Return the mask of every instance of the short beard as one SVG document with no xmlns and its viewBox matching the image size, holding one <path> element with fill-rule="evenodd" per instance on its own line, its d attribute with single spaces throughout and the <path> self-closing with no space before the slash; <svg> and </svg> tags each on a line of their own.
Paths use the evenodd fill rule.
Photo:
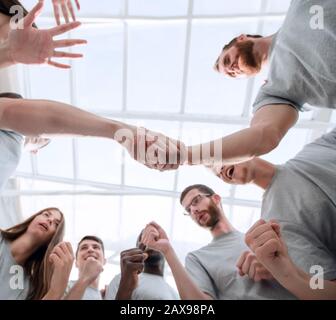
<svg viewBox="0 0 336 320">
<path fill-rule="evenodd" d="M 214 200 L 210 199 L 211 202 L 210 202 L 208 210 L 208 213 L 210 217 L 206 224 L 204 227 L 208 228 L 212 231 L 216 226 L 220 219 L 221 212 L 220 210 L 213 201 Z"/>
<path fill-rule="evenodd" d="M 238 50 L 239 55 L 242 63 L 249 71 L 252 74 L 258 73 L 261 69 L 261 59 L 253 53 L 254 42 L 249 40 L 242 42 L 237 42 L 235 46 Z"/>
</svg>

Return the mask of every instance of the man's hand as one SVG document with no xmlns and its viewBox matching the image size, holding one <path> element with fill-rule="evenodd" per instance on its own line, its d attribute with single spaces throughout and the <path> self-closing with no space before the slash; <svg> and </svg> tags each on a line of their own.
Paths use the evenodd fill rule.
<svg viewBox="0 0 336 320">
<path fill-rule="evenodd" d="M 280 228 L 279 224 L 272 221 L 266 222 L 261 219 L 254 224 L 248 231 L 245 236 L 245 241 L 249 248 L 254 252 L 257 259 L 264 267 L 272 273 L 274 277 L 278 274 L 283 272 L 291 262 L 288 254 L 287 247 L 281 237 Z"/>
<path fill-rule="evenodd" d="M 58 48 L 67 47 L 71 47 L 78 44 L 85 44 L 87 40 L 77 39 L 53 40 L 54 36 L 60 35 L 76 28 L 80 25 L 80 22 L 74 22 L 59 26 L 49 29 L 41 30 L 33 28 L 32 24 L 41 11 L 43 6 L 43 2 L 39 2 L 27 15 L 23 20 L 18 22 L 15 27 L 10 30 L 8 38 L 9 58 L 12 63 L 35 64 L 42 64 L 46 63 L 55 67 L 62 68 L 70 68 L 70 65 L 59 63 L 52 60 L 52 58 L 79 58 L 83 56 L 82 54 L 64 52 L 56 50 Z"/>
<path fill-rule="evenodd" d="M 98 277 L 104 269 L 103 270 L 103 265 L 97 260 L 92 257 L 89 257 L 84 263 L 83 269 L 81 273 L 81 277 L 79 280 L 83 282 L 86 286 L 88 286 L 98 278 Z"/>
<path fill-rule="evenodd" d="M 273 277 L 271 273 L 257 260 L 256 255 L 249 251 L 245 251 L 240 257 L 236 265 L 239 270 L 239 275 L 242 276 L 247 275 L 250 279 L 255 281 L 257 282 L 263 280 L 268 280 L 273 279 Z"/>
<path fill-rule="evenodd" d="M 70 14 L 73 21 L 77 21 L 76 20 L 73 3 L 72 0 L 52 0 L 54 14 L 57 25 L 61 25 L 60 12 L 60 8 L 61 10 L 63 15 L 66 23 L 70 22 L 69 14 Z M 80 10 L 80 5 L 78 0 L 74 1 L 78 10 Z"/>
<path fill-rule="evenodd" d="M 134 290 L 138 285 L 138 275 L 143 271 L 144 267 L 144 262 L 146 258 L 147 260 L 148 255 L 138 248 L 126 250 L 121 252 L 120 257 L 121 277 L 118 291 L 116 296 L 116 300 L 120 300 L 131 299 L 131 296 Z"/>
<path fill-rule="evenodd" d="M 115 135 L 115 140 L 125 147 L 133 159 L 134 159 L 150 168 L 162 171 L 176 169 L 185 162 L 187 155 L 187 150 L 184 144 L 180 141 L 175 140 L 164 135 L 141 127 L 128 126 L 117 131 Z"/>
<path fill-rule="evenodd" d="M 141 242 L 149 248 L 158 251 L 162 252 L 165 255 L 171 247 L 171 245 L 167 235 L 160 225 L 154 222 L 152 222 L 146 226 L 142 234 L 142 237 Z"/>
<path fill-rule="evenodd" d="M 53 267 L 53 272 L 50 285 L 49 291 L 45 298 L 48 299 L 61 299 L 63 296 L 66 289 L 74 260 L 74 256 L 71 244 L 68 242 L 62 242 L 55 246 L 51 253 L 49 257 L 49 261 Z"/>
</svg>

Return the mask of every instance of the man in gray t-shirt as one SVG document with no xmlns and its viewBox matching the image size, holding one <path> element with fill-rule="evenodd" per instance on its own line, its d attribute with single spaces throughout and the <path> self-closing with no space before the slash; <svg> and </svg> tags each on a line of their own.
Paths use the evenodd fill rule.
<svg viewBox="0 0 336 320">
<path fill-rule="evenodd" d="M 159 225 L 152 223 L 145 228 L 143 243 L 156 250 L 162 251 L 165 255 L 166 259 L 172 270 L 181 299 L 295 299 L 295 297 L 274 280 L 268 271 L 260 264 L 249 250 L 244 241 L 244 234 L 234 229 L 224 214 L 221 202 L 221 197 L 210 188 L 204 185 L 193 185 L 186 188 L 181 194 L 180 201 L 186 212 L 200 227 L 207 229 L 211 233 L 213 240 L 205 246 L 188 254 L 185 263 L 185 270 L 178 260 L 165 232 Z M 249 265 L 240 266 L 240 258 L 243 254 L 248 256 Z M 246 270 L 247 276 L 241 276 L 241 270 Z"/>
<path fill-rule="evenodd" d="M 276 166 L 264 160 L 257 158 L 241 164 L 219 167 L 216 174 L 227 183 L 236 184 L 254 183 L 265 190 L 262 203 L 261 217 L 266 220 L 275 219 L 280 223 L 282 236 L 288 247 L 289 255 L 297 266 L 308 274 L 312 266 L 319 265 L 323 267 L 325 280 L 336 280 L 336 193 L 336 128 L 315 141 L 307 145 L 292 159 L 281 166 Z"/>
<path fill-rule="evenodd" d="M 263 37 L 256 35 L 240 35 L 225 46 L 214 67 L 220 72 L 235 77 L 246 75 L 253 75 L 259 72 L 263 65 L 269 64 L 269 72 L 266 82 L 261 88 L 253 106 L 254 115 L 251 120 L 249 127 L 219 139 L 200 145 L 189 147 L 188 158 L 185 164 L 213 164 L 213 162 L 236 163 L 249 160 L 256 156 L 266 154 L 275 149 L 291 127 L 295 124 L 298 118 L 299 112 L 303 110 L 305 104 L 325 108 L 336 109 L 336 21 L 335 17 L 336 7 L 336 0 L 325 0 L 320 4 L 313 0 L 293 0 L 289 8 L 286 17 L 280 30 L 273 36 Z M 223 109 L 233 107 L 223 100 Z M 163 169 L 171 169 L 170 165 Z"/>
</svg>

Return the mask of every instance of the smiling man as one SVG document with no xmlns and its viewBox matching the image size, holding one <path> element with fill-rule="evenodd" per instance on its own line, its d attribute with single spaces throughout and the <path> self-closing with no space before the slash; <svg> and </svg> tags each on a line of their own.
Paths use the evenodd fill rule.
<svg viewBox="0 0 336 320">
<path fill-rule="evenodd" d="M 99 278 L 106 261 L 104 253 L 104 245 L 102 240 L 95 236 L 87 235 L 81 239 L 77 247 L 76 256 L 76 266 L 79 271 L 79 276 L 77 281 L 70 281 L 68 287 L 67 292 L 64 298 L 66 300 L 102 300 L 103 298 L 99 288 Z"/>
</svg>

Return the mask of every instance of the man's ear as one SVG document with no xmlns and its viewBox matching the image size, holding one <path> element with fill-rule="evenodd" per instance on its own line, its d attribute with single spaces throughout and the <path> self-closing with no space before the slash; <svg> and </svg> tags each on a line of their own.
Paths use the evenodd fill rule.
<svg viewBox="0 0 336 320">
<path fill-rule="evenodd" d="M 221 204 L 221 198 L 218 194 L 214 194 L 213 196 L 212 194 L 212 198 L 214 202 L 218 205 L 220 202 Z"/>
<path fill-rule="evenodd" d="M 105 259 L 104 257 L 103 264 L 104 265 L 105 265 L 107 261 L 106 257 Z"/>
<path fill-rule="evenodd" d="M 245 34 L 241 34 L 237 39 L 237 41 L 243 41 L 247 39 L 247 36 Z"/>
<path fill-rule="evenodd" d="M 79 268 L 78 263 L 77 261 L 79 260 L 75 259 L 75 264 L 76 268 Z"/>
</svg>

